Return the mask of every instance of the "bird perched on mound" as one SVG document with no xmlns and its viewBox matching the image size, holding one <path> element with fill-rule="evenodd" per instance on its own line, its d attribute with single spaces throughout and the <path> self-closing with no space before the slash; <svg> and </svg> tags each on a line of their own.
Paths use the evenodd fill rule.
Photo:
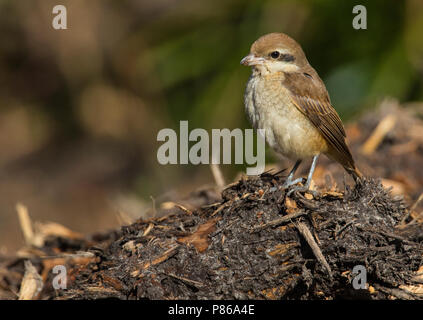
<svg viewBox="0 0 423 320">
<path fill-rule="evenodd" d="M 292 190 L 307 191 L 309 187 L 318 157 L 322 153 L 341 164 L 350 175 L 356 180 L 362 176 L 360 172 L 356 167 L 354 161 L 345 141 L 346 136 L 342 122 L 331 104 L 329 96 L 324 84 L 317 73 L 309 63 L 300 45 L 293 39 L 282 33 L 271 33 L 261 37 L 252 44 L 250 54 L 241 60 L 241 64 L 252 67 L 252 73 L 248 81 L 244 97 L 246 112 L 253 127 L 257 129 L 265 129 L 265 138 L 268 144 L 277 152 L 291 159 L 296 161 L 283 186 L 288 187 L 302 181 L 301 178 L 293 180 L 295 172 L 303 159 L 314 158 L 305 185 L 296 187 Z"/>
</svg>

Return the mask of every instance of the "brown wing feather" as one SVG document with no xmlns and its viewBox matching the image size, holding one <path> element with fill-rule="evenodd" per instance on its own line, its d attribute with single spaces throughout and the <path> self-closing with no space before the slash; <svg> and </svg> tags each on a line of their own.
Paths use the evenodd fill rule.
<svg viewBox="0 0 423 320">
<path fill-rule="evenodd" d="M 331 155 L 343 165 L 348 170 L 356 171 L 355 165 L 351 154 L 345 142 L 346 134 L 341 120 L 336 111 L 331 104 L 328 93 L 322 81 L 314 70 L 310 69 L 305 73 L 286 73 L 283 85 L 290 90 L 293 103 L 313 124 L 321 133 L 331 148 Z"/>
</svg>

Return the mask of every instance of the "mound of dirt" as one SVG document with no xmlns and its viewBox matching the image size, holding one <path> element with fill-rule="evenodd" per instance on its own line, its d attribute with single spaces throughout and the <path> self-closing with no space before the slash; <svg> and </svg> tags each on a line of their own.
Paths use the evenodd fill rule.
<svg viewBox="0 0 423 320">
<path fill-rule="evenodd" d="M 50 238 L 40 250 L 45 254 L 31 260 L 46 278 L 39 299 L 97 299 L 101 298 L 140 299 L 318 299 L 353 298 L 385 299 L 391 297 L 417 299 L 423 297 L 412 292 L 419 280 L 415 275 L 423 260 L 422 234 L 419 229 L 403 227 L 401 222 L 407 212 L 403 200 L 391 196 L 375 179 L 365 180 L 344 192 L 325 192 L 315 197 L 310 194 L 292 194 L 289 198 L 281 187 L 284 179 L 280 174 L 265 173 L 259 177 L 244 179 L 222 191 L 223 201 L 192 211 L 184 210 L 159 218 L 136 222 L 117 231 L 87 239 Z M 56 264 L 64 264 L 68 271 L 67 290 L 53 290 L 54 273 L 44 271 Z M 364 266 L 367 280 L 366 288 L 355 290 L 352 283 L 354 266 Z M 23 274 L 23 258 L 5 267 L 12 273 Z M 58 252 L 72 254 L 50 261 L 48 256 Z"/>
<path fill-rule="evenodd" d="M 197 190 L 184 200 L 162 203 L 155 211 L 155 217 L 147 220 L 139 220 L 118 230 L 95 235 L 82 235 L 54 223 L 40 224 L 34 233 L 24 206 L 18 209 L 27 245 L 14 256 L 0 256 L 0 298 L 9 299 L 217 299 L 423 299 L 423 221 L 421 212 L 423 178 L 420 166 L 423 160 L 423 150 L 421 109 L 406 112 L 391 104 L 363 117 L 347 128 L 351 148 L 361 171 L 367 176 L 377 176 L 383 179 L 365 178 L 352 188 L 344 184 L 344 172 L 339 165 L 323 160 L 319 163 L 315 176 L 317 194 L 307 193 L 294 193 L 287 197 L 288 190 L 281 188 L 285 178 L 285 172 L 267 172 L 257 177 L 242 178 L 219 193 L 215 189 Z M 66 274 L 66 289 L 57 287 L 58 266 L 64 266 Z"/>
</svg>

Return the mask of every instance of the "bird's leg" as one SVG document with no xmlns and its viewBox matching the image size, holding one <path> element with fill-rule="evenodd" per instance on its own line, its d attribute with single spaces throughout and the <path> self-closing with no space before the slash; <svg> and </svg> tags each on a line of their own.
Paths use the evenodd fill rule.
<svg viewBox="0 0 423 320">
<path fill-rule="evenodd" d="M 313 158 L 312 162 L 308 175 L 306 183 L 304 186 L 297 186 L 292 188 L 287 194 L 287 196 L 288 196 L 294 192 L 299 191 L 304 191 L 302 192 L 309 191 L 309 189 L 313 174 L 315 170 L 316 165 L 319 155 L 315 155 Z M 314 196 L 314 192 L 310 192 L 313 193 Z"/>
<path fill-rule="evenodd" d="M 285 188 L 286 188 L 297 183 L 302 181 L 302 178 L 296 179 L 297 180 L 292 180 L 295 173 L 302 161 L 303 160 L 297 160 L 290 172 L 284 183 L 282 187 Z"/>
<path fill-rule="evenodd" d="M 314 171 L 315 171 L 315 169 L 319 155 L 315 155 L 313 158 L 309 173 L 307 179 L 306 183 L 304 187 L 306 187 L 308 189 L 310 185 Z"/>
</svg>

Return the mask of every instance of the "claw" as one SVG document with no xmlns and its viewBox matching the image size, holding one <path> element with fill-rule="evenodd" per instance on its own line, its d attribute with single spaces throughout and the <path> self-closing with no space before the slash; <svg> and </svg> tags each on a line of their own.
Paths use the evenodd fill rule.
<svg viewBox="0 0 423 320">
<path fill-rule="evenodd" d="M 296 186 L 292 188 L 290 188 L 292 189 L 288 191 L 287 195 L 288 197 L 293 193 L 300 192 L 304 192 L 308 191 L 308 188 L 304 186 Z"/>
<path fill-rule="evenodd" d="M 313 172 L 314 172 L 318 157 L 318 155 L 317 155 L 313 157 L 313 159 L 312 164 L 310 168 L 308 176 L 305 184 L 301 186 L 295 186 L 291 188 L 292 189 L 288 191 L 287 196 L 291 195 L 294 192 L 310 192 L 315 197 L 318 193 L 315 191 L 309 190 L 309 188 L 312 178 Z M 300 182 L 302 182 L 302 178 L 300 178 L 293 180 L 292 179 L 295 172 L 302 160 L 298 160 L 295 164 L 293 168 L 287 178 L 282 187 L 286 189 Z"/>
<path fill-rule="evenodd" d="M 290 180 L 287 179 L 282 186 L 282 188 L 286 189 L 289 188 L 289 187 L 299 183 L 303 181 L 303 178 L 299 178 L 294 180 L 292 180 L 294 181 Z"/>
<path fill-rule="evenodd" d="M 287 196 L 289 197 L 291 194 L 299 192 L 305 193 L 306 192 L 312 194 L 314 198 L 318 197 L 319 196 L 319 192 L 314 190 L 310 190 L 308 185 L 304 185 L 302 186 L 295 186 L 288 191 Z"/>
</svg>

